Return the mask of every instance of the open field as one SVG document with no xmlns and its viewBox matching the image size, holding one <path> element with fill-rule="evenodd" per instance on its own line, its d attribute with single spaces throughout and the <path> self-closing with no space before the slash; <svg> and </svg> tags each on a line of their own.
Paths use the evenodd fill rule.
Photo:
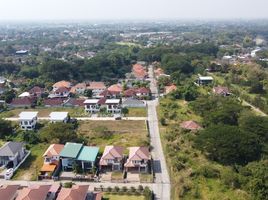
<svg viewBox="0 0 268 200">
<path fill-rule="evenodd" d="M 147 117 L 147 108 L 128 108 L 129 112 L 126 116 L 127 117 Z"/>
<path fill-rule="evenodd" d="M 9 117 L 18 117 L 19 113 L 23 111 L 38 111 L 38 117 L 49 117 L 49 114 L 54 111 L 65 111 L 70 113 L 68 114 L 72 117 L 82 117 L 87 116 L 89 115 L 85 113 L 84 108 L 71 108 L 61 107 L 59 108 L 42 108 L 28 109 L 18 108 L 7 111 L 0 113 L 0 117 L 6 118 Z"/>
<path fill-rule="evenodd" d="M 78 134 L 85 136 L 89 141 L 89 145 L 95 145 L 100 147 L 102 152 L 106 145 L 116 145 L 125 147 L 136 146 L 143 146 L 149 144 L 148 132 L 146 126 L 146 121 L 84 121 L 79 123 Z"/>
<path fill-rule="evenodd" d="M 41 168 L 43 164 L 43 158 L 42 156 L 45 151 L 48 147 L 50 145 L 46 144 L 37 144 L 30 148 L 31 153 L 29 156 L 22 165 L 18 169 L 13 177 L 14 180 L 37 180 L 37 178 L 39 171 Z"/>
<path fill-rule="evenodd" d="M 126 195 L 116 195 L 108 194 L 104 194 L 104 195 L 103 199 L 106 200 L 143 200 L 145 199 L 144 196 L 140 196 Z"/>
</svg>

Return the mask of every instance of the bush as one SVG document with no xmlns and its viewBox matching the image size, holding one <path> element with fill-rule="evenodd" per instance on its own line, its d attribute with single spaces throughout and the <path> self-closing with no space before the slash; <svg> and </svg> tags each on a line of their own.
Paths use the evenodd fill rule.
<svg viewBox="0 0 268 200">
<path fill-rule="evenodd" d="M 204 166 L 198 169 L 197 172 L 198 174 L 202 175 L 207 178 L 218 178 L 220 176 L 220 172 L 219 170 L 212 167 L 212 166 L 207 165 L 205 166 Z"/>
<path fill-rule="evenodd" d="M 72 188 L 72 186 L 76 183 L 70 182 L 65 182 L 63 185 L 64 188 Z"/>
</svg>

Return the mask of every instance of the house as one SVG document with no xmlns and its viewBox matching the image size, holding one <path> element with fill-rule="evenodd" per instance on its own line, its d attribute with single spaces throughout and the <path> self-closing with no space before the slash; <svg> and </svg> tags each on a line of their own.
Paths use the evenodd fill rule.
<svg viewBox="0 0 268 200">
<path fill-rule="evenodd" d="M 148 74 L 145 69 L 141 64 L 137 64 L 133 65 L 132 69 L 132 73 L 133 73 L 136 79 L 140 80 L 144 80 L 148 75 Z"/>
<path fill-rule="evenodd" d="M 65 171 L 63 170 L 73 169 L 73 167 L 75 163 L 76 159 L 78 156 L 83 146 L 83 144 L 75 143 L 71 143 L 67 142 L 64 146 L 64 147 L 60 153 L 61 162 L 62 166 L 62 170 Z"/>
<path fill-rule="evenodd" d="M 35 86 L 28 91 L 31 97 L 32 96 L 37 97 L 41 97 L 42 95 L 43 93 L 44 95 L 44 89 L 38 86 Z"/>
<path fill-rule="evenodd" d="M 105 102 L 107 110 L 107 112 L 114 113 L 121 113 L 121 100 L 119 99 L 107 99 Z"/>
<path fill-rule="evenodd" d="M 136 95 L 139 97 L 149 97 L 151 92 L 149 88 L 141 87 L 142 88 L 137 88 L 136 91 Z"/>
<path fill-rule="evenodd" d="M 77 84 L 71 88 L 70 92 L 74 94 L 84 94 L 84 93 L 87 88 L 86 83 L 79 83 Z"/>
<path fill-rule="evenodd" d="M 47 200 L 48 195 L 51 185 L 32 185 L 25 188 L 24 188 L 18 192 L 18 196 L 17 196 L 16 200 Z"/>
<path fill-rule="evenodd" d="M 164 91 L 165 94 L 168 94 L 172 92 L 177 90 L 177 86 L 175 84 L 171 84 L 173 85 L 165 86 Z"/>
<path fill-rule="evenodd" d="M 184 129 L 193 131 L 198 130 L 203 128 L 196 122 L 191 120 L 189 121 L 185 121 L 180 124 L 180 127 Z"/>
<path fill-rule="evenodd" d="M 11 101 L 10 106 L 12 107 L 19 108 L 19 107 L 23 108 L 27 108 L 34 107 L 36 102 L 36 98 L 32 97 L 24 97 L 22 98 L 16 98 Z"/>
<path fill-rule="evenodd" d="M 112 92 L 120 94 L 123 92 L 123 89 L 121 85 L 119 84 L 113 84 L 115 85 L 111 85 L 110 88 L 109 86 L 107 90 L 110 92 Z"/>
<path fill-rule="evenodd" d="M 35 126 L 37 122 L 37 116 L 38 112 L 21 112 L 19 115 L 19 120 L 21 128 L 25 130 L 31 130 L 35 129 Z"/>
<path fill-rule="evenodd" d="M 218 95 L 227 96 L 231 95 L 231 94 L 228 88 L 226 87 L 218 86 L 213 88 L 213 93 L 217 94 Z"/>
<path fill-rule="evenodd" d="M 89 187 L 88 185 L 73 185 L 72 188 L 62 188 L 58 195 L 58 196 L 56 200 L 85 200 L 89 199 L 87 198 Z"/>
<path fill-rule="evenodd" d="M 124 163 L 125 170 L 129 172 L 132 171 L 143 172 L 147 172 L 148 170 L 148 164 L 150 159 L 150 155 L 149 150 L 147 147 L 130 147 L 129 150 L 129 155 L 127 160 L 125 164 Z"/>
<path fill-rule="evenodd" d="M 88 99 L 84 101 L 85 111 L 91 113 L 96 113 L 100 111 L 100 108 L 99 99 Z"/>
<path fill-rule="evenodd" d="M 40 171 L 42 177 L 51 177 L 52 174 L 59 165 L 60 159 L 60 153 L 64 147 L 64 145 L 60 144 L 51 144 L 43 155 L 44 161 L 44 163 Z"/>
<path fill-rule="evenodd" d="M 107 98 L 105 99 L 119 98 L 121 96 L 121 92 L 115 91 L 104 90 L 104 91 L 99 94 L 98 98 Z"/>
<path fill-rule="evenodd" d="M 68 98 L 51 98 L 53 99 L 48 98 L 46 99 L 44 99 L 44 106 L 47 107 L 62 107 L 64 103 L 64 99 L 65 100 Z"/>
<path fill-rule="evenodd" d="M 18 185 L 3 185 L 5 186 L 1 186 L 0 189 L 0 199 L 7 200 L 15 200 L 15 198 L 16 198 L 18 194 L 17 190 L 18 190 L 20 186 Z"/>
<path fill-rule="evenodd" d="M 68 112 L 51 112 L 49 116 L 50 118 L 51 123 L 61 122 L 66 123 L 68 122 L 70 118 L 68 114 Z"/>
<path fill-rule="evenodd" d="M 99 151 L 99 149 L 98 147 L 84 146 L 83 146 L 77 158 L 77 161 L 79 161 L 83 170 L 91 169 L 95 166 L 95 162 Z"/>
<path fill-rule="evenodd" d="M 6 142 L 0 149 L 0 166 L 3 166 L 7 168 L 14 168 L 22 161 L 26 154 L 26 151 L 24 147 L 24 143 L 22 142 Z"/>
<path fill-rule="evenodd" d="M 212 83 L 213 81 L 213 77 L 209 76 L 199 76 L 197 80 L 197 84 L 200 85 L 207 85 Z"/>
<path fill-rule="evenodd" d="M 87 86 L 87 89 L 92 90 L 92 97 L 95 98 L 100 98 L 100 95 L 99 97 L 100 93 L 102 93 L 105 89 L 106 91 L 106 87 L 104 83 L 102 82 L 89 82 L 89 86 Z"/>
<path fill-rule="evenodd" d="M 53 90 L 51 94 L 50 93 L 48 97 L 51 98 L 65 98 L 69 97 L 70 93 L 70 89 L 66 87 L 61 87 L 57 88 L 56 90 Z"/>
<path fill-rule="evenodd" d="M 64 105 L 62 106 L 67 107 L 84 107 L 84 103 L 85 99 L 72 98 L 68 98 L 65 102 L 64 100 Z"/>
<path fill-rule="evenodd" d="M 55 91 L 60 88 L 63 87 L 70 89 L 72 86 L 72 84 L 68 81 L 63 81 L 65 80 L 61 81 L 60 81 L 54 84 L 53 87 L 53 91 Z"/>
<path fill-rule="evenodd" d="M 115 146 L 106 146 L 104 150 L 104 152 L 101 158 L 99 163 L 100 169 L 110 170 L 114 171 L 118 171 L 122 169 L 123 163 L 123 157 L 124 159 L 123 152 L 123 147 Z"/>
<path fill-rule="evenodd" d="M 141 108 L 146 107 L 146 103 L 144 101 L 136 99 L 130 98 L 126 98 L 128 99 L 123 100 L 122 107 L 133 108 Z"/>
</svg>

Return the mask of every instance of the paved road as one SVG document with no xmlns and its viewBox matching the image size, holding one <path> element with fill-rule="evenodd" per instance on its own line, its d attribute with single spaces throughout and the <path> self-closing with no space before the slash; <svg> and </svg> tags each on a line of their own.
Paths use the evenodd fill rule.
<svg viewBox="0 0 268 200">
<path fill-rule="evenodd" d="M 74 119 L 76 119 L 82 121 L 113 121 L 116 119 L 113 117 L 78 117 Z M 147 120 L 147 117 L 122 117 L 122 120 L 137 121 L 142 121 Z M 12 121 L 19 121 L 19 118 L 17 117 L 12 117 L 10 118 L 5 118 L 5 120 Z M 38 117 L 39 122 L 40 121 L 42 121 L 46 120 L 47 121 L 51 119 L 48 117 Z"/>
<path fill-rule="evenodd" d="M 152 93 L 154 94 L 155 100 L 147 102 L 148 106 L 148 115 L 149 129 L 152 149 L 152 155 L 155 161 L 154 165 L 155 177 L 156 175 L 155 185 L 153 185 L 153 191 L 154 189 L 156 195 L 156 199 L 167 200 L 171 199 L 170 198 L 170 181 L 166 163 L 165 158 L 163 151 L 160 137 L 156 107 L 158 104 L 158 93 L 153 73 L 153 68 L 151 65 L 149 68 L 150 86 Z"/>
</svg>

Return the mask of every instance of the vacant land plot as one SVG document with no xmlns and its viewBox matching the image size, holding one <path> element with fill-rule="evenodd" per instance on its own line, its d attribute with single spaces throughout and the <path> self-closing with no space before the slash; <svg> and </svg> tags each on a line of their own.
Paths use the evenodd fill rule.
<svg viewBox="0 0 268 200">
<path fill-rule="evenodd" d="M 106 145 L 117 145 L 125 147 L 136 146 L 148 146 L 149 144 L 148 132 L 146 126 L 146 121 L 83 121 L 79 123 L 78 134 L 82 135 L 88 139 L 90 145 L 95 145 L 101 147 L 101 152 Z"/>
<path fill-rule="evenodd" d="M 105 194 L 103 198 L 105 200 L 143 200 L 145 199 L 144 196 L 132 196 L 128 195 L 130 196 L 124 195 L 119 195 Z"/>
<path fill-rule="evenodd" d="M 65 111 L 70 113 L 68 114 L 72 117 L 81 117 L 88 116 L 88 114 L 86 114 L 83 108 L 67 108 L 61 107 L 59 108 L 44 108 L 26 109 L 21 108 L 15 109 L 14 109 L 7 111 L 1 113 L 0 116 L 5 118 L 8 117 L 18 117 L 19 113 L 23 111 L 38 111 L 38 117 L 49 117 L 49 114 L 54 111 Z"/>
<path fill-rule="evenodd" d="M 37 144 L 30 149 L 31 153 L 29 156 L 16 172 L 13 178 L 13 179 L 18 180 L 37 180 L 37 178 L 39 171 L 41 168 L 43 164 L 43 158 L 42 156 L 49 145 L 47 144 Z"/>
<path fill-rule="evenodd" d="M 126 116 L 129 117 L 147 117 L 147 108 L 128 108 L 129 112 Z"/>
</svg>

